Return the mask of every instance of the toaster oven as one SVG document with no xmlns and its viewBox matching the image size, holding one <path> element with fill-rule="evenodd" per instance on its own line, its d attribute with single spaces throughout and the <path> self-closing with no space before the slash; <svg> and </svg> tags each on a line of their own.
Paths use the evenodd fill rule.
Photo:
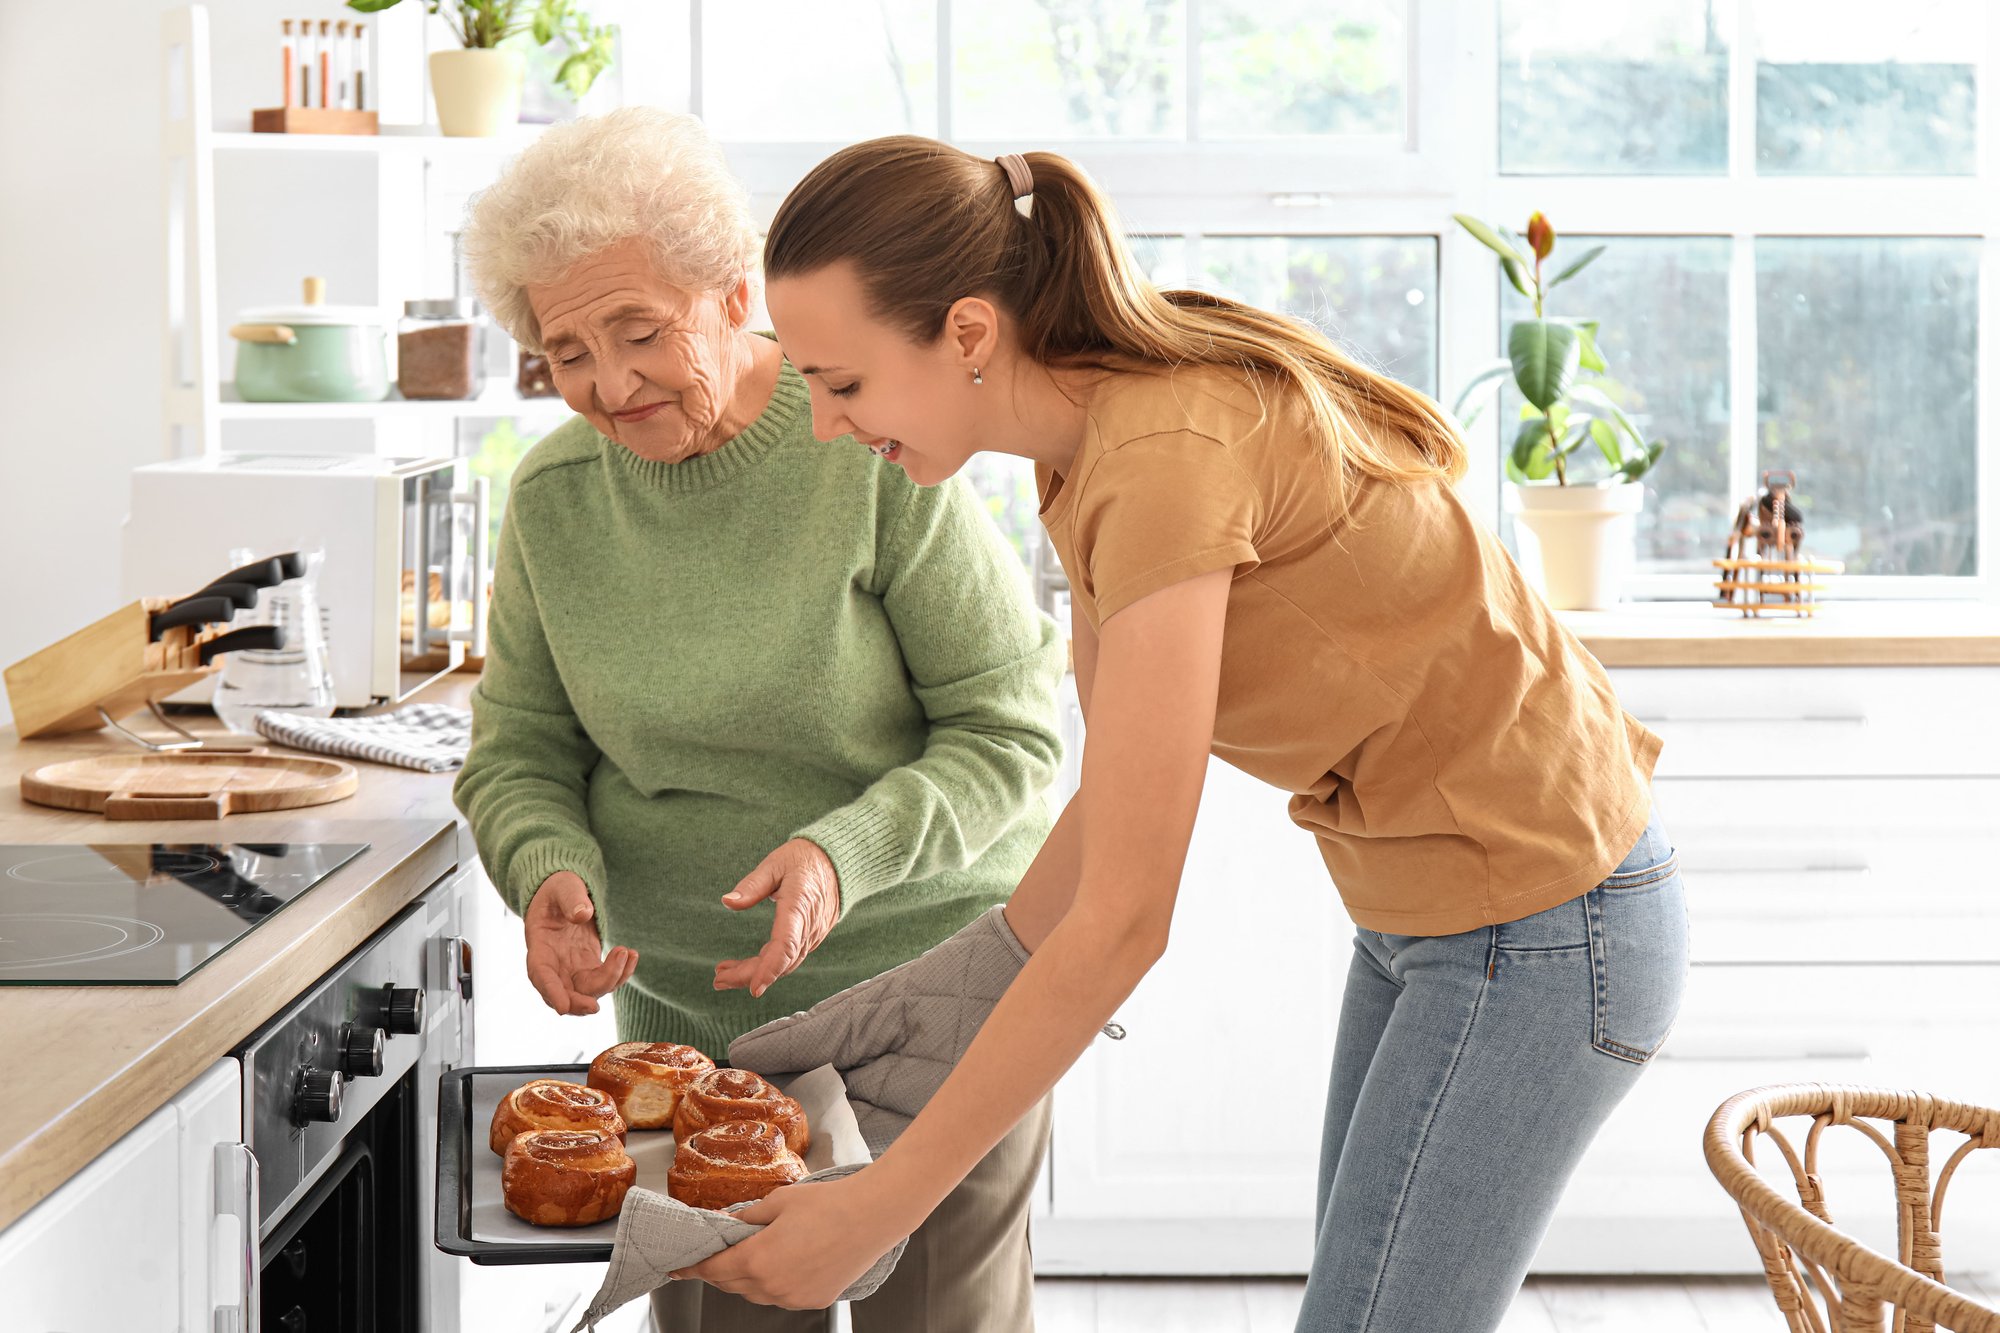
<svg viewBox="0 0 2000 1333">
<path fill-rule="evenodd" d="M 471 479 L 464 459 L 239 454 L 169 461 L 134 469 L 124 548 L 125 589 L 130 596 L 177 595 L 204 585 L 229 568 L 231 551 L 248 547 L 258 556 L 316 548 L 324 550 L 317 591 L 338 710 L 396 703 L 485 649 L 487 492 L 485 479 Z M 202 682 L 188 698 L 204 698 L 213 682 Z"/>
</svg>

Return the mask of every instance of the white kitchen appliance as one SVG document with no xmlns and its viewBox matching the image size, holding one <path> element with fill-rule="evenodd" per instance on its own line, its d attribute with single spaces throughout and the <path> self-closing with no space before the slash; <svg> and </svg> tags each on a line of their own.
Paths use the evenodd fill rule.
<svg viewBox="0 0 2000 1333">
<path fill-rule="evenodd" d="M 131 596 L 172 595 L 203 586 L 231 567 L 230 552 L 247 547 L 262 556 L 320 547 L 326 552 L 317 585 L 338 709 L 353 709 L 398 702 L 485 648 L 487 487 L 460 459 L 241 454 L 178 460 L 135 468 L 125 540 L 125 584 Z M 206 682 L 182 697 L 204 701 L 213 684 Z M 242 612 L 237 623 L 251 622 L 255 612 Z"/>
</svg>

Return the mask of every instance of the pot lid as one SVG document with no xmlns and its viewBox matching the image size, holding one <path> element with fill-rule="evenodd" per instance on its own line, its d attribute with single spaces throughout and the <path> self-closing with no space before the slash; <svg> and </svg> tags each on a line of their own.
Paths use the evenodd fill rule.
<svg viewBox="0 0 2000 1333">
<path fill-rule="evenodd" d="M 353 305 L 341 306 L 324 304 L 325 281 L 317 277 L 306 277 L 303 283 L 303 303 L 295 305 L 256 307 L 242 310 L 236 322 L 240 324 L 276 324 L 318 326 L 384 326 L 386 321 L 378 307 Z"/>
</svg>

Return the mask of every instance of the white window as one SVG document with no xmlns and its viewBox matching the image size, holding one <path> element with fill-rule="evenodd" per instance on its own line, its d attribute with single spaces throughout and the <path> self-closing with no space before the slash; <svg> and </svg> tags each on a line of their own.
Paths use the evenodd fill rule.
<svg viewBox="0 0 2000 1333">
<path fill-rule="evenodd" d="M 1593 317 L 1628 411 L 1670 450 L 1651 476 L 1634 595 L 1702 599 L 1733 510 L 1767 467 L 1796 470 L 1813 551 L 1849 562 L 1843 596 L 1984 596 L 1996 505 L 1991 425 L 1977 388 L 2000 364 L 1982 329 L 1993 311 L 1988 256 L 2000 234 L 2000 99 L 1978 95 L 2000 60 L 1984 0 L 1482 0 L 931 0 L 690 0 L 688 105 L 719 135 L 766 218 L 805 170 L 840 144 L 907 131 L 943 137 L 982 154 L 1045 148 L 1075 157 L 1113 197 L 1154 280 L 1210 288 L 1309 319 L 1369 363 L 1445 400 L 1496 354 L 1520 304 L 1486 252 L 1449 221 L 1456 211 L 1519 228 L 1539 208 L 1560 230 L 1557 262 L 1602 242 L 1605 256 L 1557 293 L 1551 312 Z M 1469 497 L 1501 523 L 1498 427 L 1504 408 L 1477 423 Z M 1032 494 L 1016 470 L 988 465 L 975 479 L 1023 541 L 1032 528 Z"/>
</svg>

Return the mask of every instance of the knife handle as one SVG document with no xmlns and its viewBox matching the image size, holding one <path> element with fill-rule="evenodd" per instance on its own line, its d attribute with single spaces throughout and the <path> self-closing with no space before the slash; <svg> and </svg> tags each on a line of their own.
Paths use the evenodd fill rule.
<svg viewBox="0 0 2000 1333">
<path fill-rule="evenodd" d="M 251 563 L 218 577 L 195 595 L 204 595 L 217 585 L 227 583 L 245 584 L 258 589 L 274 586 L 291 576 L 287 574 L 282 557 L 268 557 Z"/>
<path fill-rule="evenodd" d="M 149 640 L 157 643 L 167 629 L 212 622 L 228 621 L 236 609 L 228 597 L 197 594 L 154 614 L 149 622 Z"/>
<path fill-rule="evenodd" d="M 236 582 L 217 582 L 206 587 L 182 601 L 204 598 L 221 597 L 228 599 L 236 609 L 249 609 L 255 606 L 261 590 L 251 584 Z M 182 604 L 177 602 L 172 605 Z"/>
<path fill-rule="evenodd" d="M 285 627 L 279 625 L 260 625 L 234 630 L 199 644 L 199 662 L 206 667 L 217 655 L 242 650 L 282 650 L 286 645 Z"/>
</svg>

